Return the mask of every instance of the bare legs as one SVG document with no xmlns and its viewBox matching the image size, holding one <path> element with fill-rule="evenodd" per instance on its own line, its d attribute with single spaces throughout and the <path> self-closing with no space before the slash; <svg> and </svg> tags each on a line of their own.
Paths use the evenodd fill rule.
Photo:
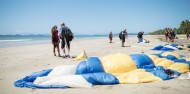
<svg viewBox="0 0 190 94">
<path fill-rule="evenodd" d="M 60 54 L 59 45 L 53 45 L 53 50 L 54 56 L 56 56 L 56 52 L 55 50 L 57 47 L 58 52 L 58 56 L 60 56 Z"/>
<path fill-rule="evenodd" d="M 57 48 L 59 56 L 60 57 L 61 56 L 60 53 L 59 45 L 58 44 Z"/>
<path fill-rule="evenodd" d="M 55 45 L 53 45 L 53 50 L 54 56 L 56 56 L 55 51 Z"/>
<path fill-rule="evenodd" d="M 168 42 L 168 37 L 166 35 L 166 42 Z"/>
</svg>

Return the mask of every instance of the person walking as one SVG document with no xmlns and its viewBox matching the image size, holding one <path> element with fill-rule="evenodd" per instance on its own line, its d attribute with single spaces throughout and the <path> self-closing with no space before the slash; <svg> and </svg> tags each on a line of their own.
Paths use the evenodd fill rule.
<svg viewBox="0 0 190 94">
<path fill-rule="evenodd" d="M 122 35 L 120 35 L 122 43 L 121 42 L 121 47 L 126 47 L 124 46 L 126 35 L 127 35 L 126 28 L 123 32 L 122 30 L 120 34 Z"/>
<path fill-rule="evenodd" d="M 189 38 L 189 33 L 187 31 L 186 35 L 187 41 Z"/>
<path fill-rule="evenodd" d="M 60 37 L 62 40 L 61 47 L 63 51 L 63 55 L 64 53 L 63 58 L 69 57 L 68 58 L 72 57 L 70 55 L 70 43 L 74 37 L 73 33 L 71 31 L 68 27 L 67 28 L 63 22 L 61 25 L 61 30 Z M 67 50 L 68 53 L 66 55 L 66 48 Z"/>
<path fill-rule="evenodd" d="M 167 43 L 168 41 L 168 29 L 166 27 L 165 32 L 165 37 Z"/>
<path fill-rule="evenodd" d="M 58 33 L 57 26 L 53 26 L 51 30 L 51 37 L 53 46 L 53 50 L 54 56 L 56 56 L 55 49 L 56 47 L 58 51 L 58 55 L 60 58 L 61 55 L 60 54 L 59 45 L 60 41 L 58 35 Z"/>
<path fill-rule="evenodd" d="M 109 39 L 111 44 L 112 42 L 112 40 L 113 36 L 111 31 L 109 34 Z"/>
</svg>

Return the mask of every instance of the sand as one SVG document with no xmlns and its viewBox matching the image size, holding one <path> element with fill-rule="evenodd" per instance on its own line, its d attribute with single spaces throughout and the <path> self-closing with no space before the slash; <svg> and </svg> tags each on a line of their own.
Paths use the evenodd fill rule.
<svg viewBox="0 0 190 94">
<path fill-rule="evenodd" d="M 81 61 L 75 61 L 72 59 L 64 59 L 60 57 L 55 57 L 53 54 L 52 47 L 51 43 L 47 44 L 42 44 L 26 46 L 0 48 L 0 94 L 85 94 L 83 93 L 90 94 L 189 94 L 190 90 L 190 80 L 186 80 L 174 79 L 166 81 L 149 83 L 133 84 L 106 85 L 98 85 L 91 88 L 80 88 L 58 89 L 41 89 L 19 88 L 14 86 L 15 81 L 29 75 L 34 72 L 40 71 L 46 69 L 54 68 L 56 66 L 70 64 L 77 64 Z M 156 36 L 147 35 L 143 37 L 151 42 L 144 44 L 137 43 L 137 39 L 138 38 L 134 37 L 127 39 L 125 45 L 127 46 L 131 45 L 131 47 L 122 47 L 118 37 L 113 37 L 113 43 L 110 44 L 107 38 L 94 39 L 82 40 L 73 40 L 71 44 L 71 55 L 75 56 L 79 54 L 84 50 L 85 50 L 88 56 L 96 56 L 101 57 L 109 54 L 116 53 L 123 53 L 130 54 L 139 53 L 152 54 L 162 52 L 160 51 L 155 51 L 149 50 L 155 46 L 166 44 L 166 42 L 158 40 Z M 184 50 L 180 50 L 178 51 L 174 51 L 180 54 L 190 57 L 190 51 Z M 188 74 L 183 74 L 186 75 Z"/>
</svg>

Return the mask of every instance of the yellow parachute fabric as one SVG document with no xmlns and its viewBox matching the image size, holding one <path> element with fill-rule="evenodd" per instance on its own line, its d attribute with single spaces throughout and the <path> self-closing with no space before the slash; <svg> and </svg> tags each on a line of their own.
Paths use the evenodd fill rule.
<svg viewBox="0 0 190 94">
<path fill-rule="evenodd" d="M 85 51 L 84 50 L 81 54 L 74 58 L 74 60 L 79 61 L 80 60 L 84 60 L 88 58 L 88 57 Z"/>
<path fill-rule="evenodd" d="M 190 58 L 185 58 L 186 61 L 190 61 Z"/>
<path fill-rule="evenodd" d="M 105 56 L 101 58 L 100 59 L 104 68 L 105 72 L 110 73 L 123 73 L 131 71 L 137 69 L 135 62 L 131 59 L 129 55 L 123 54 L 117 53 L 119 54 L 113 54 Z"/>
<path fill-rule="evenodd" d="M 148 55 L 148 57 L 149 57 L 154 61 L 159 58 L 158 56 L 154 55 Z"/>
<path fill-rule="evenodd" d="M 120 83 L 124 84 L 128 83 L 129 84 L 140 83 L 153 82 L 158 81 L 162 81 L 162 79 L 156 76 L 155 76 L 152 74 L 148 72 L 147 72 L 143 69 L 137 69 L 135 70 L 130 72 L 124 73 L 114 73 L 113 75 L 117 77 L 118 78 Z"/>
<path fill-rule="evenodd" d="M 157 65 L 161 62 L 167 59 L 163 58 L 158 58 L 155 60 L 153 60 L 154 64 Z"/>
<path fill-rule="evenodd" d="M 172 55 L 179 59 L 180 57 L 180 55 L 176 53 L 172 52 L 165 52 L 161 54 L 163 56 Z"/>
<path fill-rule="evenodd" d="M 188 50 L 190 49 L 185 46 L 177 46 L 177 48 L 182 48 L 184 50 Z"/>
<path fill-rule="evenodd" d="M 167 68 L 174 64 L 174 62 L 170 60 L 164 59 L 166 60 L 163 60 L 156 65 L 157 66 L 164 66 L 162 67 Z"/>
<path fill-rule="evenodd" d="M 181 73 L 185 73 L 189 71 L 189 65 L 188 64 L 180 63 L 176 63 L 172 65 L 167 69 L 171 69 L 177 71 Z"/>
</svg>

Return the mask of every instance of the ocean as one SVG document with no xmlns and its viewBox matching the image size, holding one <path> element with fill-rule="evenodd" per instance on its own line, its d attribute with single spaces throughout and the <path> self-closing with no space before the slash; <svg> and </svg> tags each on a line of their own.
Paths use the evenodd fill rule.
<svg viewBox="0 0 190 94">
<path fill-rule="evenodd" d="M 0 35 L 0 45 L 1 49 L 3 47 L 8 47 L 21 46 L 25 45 L 40 44 L 44 44 L 51 43 L 51 36 L 49 35 Z M 75 40 L 89 39 L 100 38 L 105 38 L 108 36 L 102 35 L 76 35 L 74 39 Z"/>
<path fill-rule="evenodd" d="M 40 44 L 44 44 L 51 43 L 51 36 L 49 35 L 0 35 L 0 48 L 5 47 L 9 47 L 20 46 L 27 45 Z M 108 35 L 76 35 L 73 41 L 78 40 L 90 39 L 103 38 L 108 38 Z M 117 37 L 119 36 L 115 35 L 113 36 Z M 131 36 L 135 36 L 133 35 L 129 35 L 129 37 Z"/>
</svg>

